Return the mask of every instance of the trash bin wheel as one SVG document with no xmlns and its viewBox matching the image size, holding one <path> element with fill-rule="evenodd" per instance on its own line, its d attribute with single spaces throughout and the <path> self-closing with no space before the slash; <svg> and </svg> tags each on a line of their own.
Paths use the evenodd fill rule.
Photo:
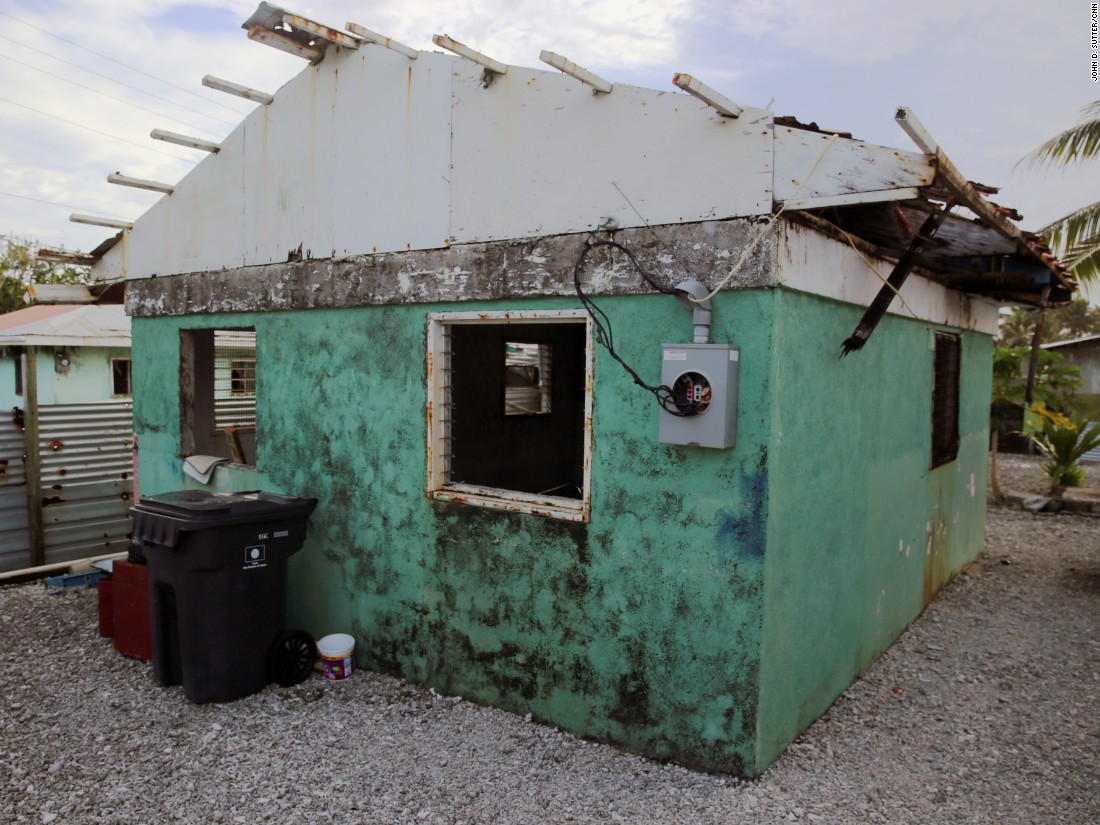
<svg viewBox="0 0 1100 825">
<path fill-rule="evenodd" d="M 318 657 L 316 643 L 310 634 L 301 630 L 288 630 L 282 634 L 269 651 L 267 673 L 269 681 L 275 682 L 281 686 L 287 687 L 301 683 L 308 678 Z"/>
</svg>

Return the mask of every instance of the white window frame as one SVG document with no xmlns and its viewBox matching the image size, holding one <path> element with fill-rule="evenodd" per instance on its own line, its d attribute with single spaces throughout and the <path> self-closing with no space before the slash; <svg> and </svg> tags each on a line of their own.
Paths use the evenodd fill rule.
<svg viewBox="0 0 1100 825">
<path fill-rule="evenodd" d="M 589 522 L 591 509 L 591 488 L 594 340 L 593 325 L 587 312 L 582 309 L 564 310 L 429 313 L 427 317 L 427 492 L 430 498 L 577 522 Z M 450 398 L 449 374 L 451 369 L 449 328 L 456 325 L 531 324 L 585 324 L 585 359 L 582 492 L 581 499 L 531 494 L 512 490 L 449 482 Z"/>
<path fill-rule="evenodd" d="M 132 358 L 111 357 L 110 360 L 111 385 L 112 397 L 117 398 L 132 397 Z M 114 380 L 115 364 L 123 361 L 128 362 L 130 366 L 127 371 L 127 383 L 129 388 L 129 392 L 123 393 L 119 393 L 115 392 Z"/>
</svg>

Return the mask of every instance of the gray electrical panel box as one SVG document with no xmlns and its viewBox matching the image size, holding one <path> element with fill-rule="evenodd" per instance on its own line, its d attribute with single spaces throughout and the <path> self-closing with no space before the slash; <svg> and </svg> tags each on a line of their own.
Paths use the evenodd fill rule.
<svg viewBox="0 0 1100 825">
<path fill-rule="evenodd" d="M 734 345 L 686 343 L 662 345 L 662 362 L 661 383 L 671 389 L 673 397 L 665 403 L 680 415 L 660 409 L 659 438 L 662 443 L 717 448 L 730 448 L 735 444 L 740 348 Z"/>
</svg>

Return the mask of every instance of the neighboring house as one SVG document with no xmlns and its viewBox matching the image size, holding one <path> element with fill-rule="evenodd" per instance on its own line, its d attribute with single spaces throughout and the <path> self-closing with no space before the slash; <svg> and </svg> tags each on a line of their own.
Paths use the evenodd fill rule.
<svg viewBox="0 0 1100 825">
<path fill-rule="evenodd" d="M 890 150 L 724 101 L 598 82 L 601 90 L 559 73 L 371 44 L 264 4 L 247 24 L 251 36 L 314 60 L 248 118 L 119 238 L 99 250 L 98 277 L 128 279 L 127 308 L 134 317 L 136 415 L 143 494 L 199 486 L 182 469 L 191 454 L 231 456 L 215 402 L 255 395 L 255 459 L 216 468 L 211 490 L 258 489 L 320 498 L 305 549 L 290 562 L 290 621 L 315 633 L 354 632 L 359 663 L 653 756 L 714 770 L 757 775 L 884 651 L 951 576 L 983 549 L 992 340 L 999 301 L 1067 300 L 1074 286 L 1033 236 L 1023 234 L 959 174 L 907 111 L 901 119 L 923 151 Z M 218 338 L 254 335 L 254 349 L 220 357 Z M 697 278 L 674 298 L 647 285 L 622 249 L 632 252 L 663 291 Z M 879 276 L 900 284 L 921 245 L 927 249 L 896 301 Z M 708 312 L 687 298 L 719 286 Z M 959 202 L 964 214 L 943 217 L 944 201 Z M 587 249 L 596 238 L 623 245 Z"/>
<path fill-rule="evenodd" d="M 130 321 L 121 305 L 38 305 L 0 315 L 0 403 L 5 411 L 0 426 L 0 570 L 11 570 L 127 550 L 129 529 L 128 513 L 133 491 L 132 466 Z"/>
<path fill-rule="evenodd" d="M 131 398 L 130 322 L 122 305 L 37 305 L 0 315 L 0 408 L 7 410 L 23 406 L 27 381 L 25 362 L 28 354 L 34 359 L 39 404 L 46 405 L 94 402 Z"/>
<path fill-rule="evenodd" d="M 1071 340 L 1054 342 L 1042 345 L 1043 349 L 1061 354 L 1064 364 L 1077 366 L 1080 370 L 1080 375 L 1083 385 L 1077 395 L 1087 398 L 1100 409 L 1100 335 L 1091 335 Z"/>
</svg>

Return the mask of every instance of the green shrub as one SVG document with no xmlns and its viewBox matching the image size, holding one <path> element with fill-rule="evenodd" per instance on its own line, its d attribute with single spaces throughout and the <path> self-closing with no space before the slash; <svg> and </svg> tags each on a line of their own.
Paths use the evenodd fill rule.
<svg viewBox="0 0 1100 825">
<path fill-rule="evenodd" d="M 1071 417 L 1061 413 L 1054 412 L 1041 405 L 1036 405 L 1033 409 L 1038 417 L 1038 427 L 1029 435 L 1032 441 L 1048 460 L 1040 466 L 1051 481 L 1051 495 L 1058 495 L 1060 488 L 1080 486 L 1084 481 L 1085 473 L 1079 462 L 1084 455 L 1100 445 L 1100 426 L 1095 426 L 1095 417 Z"/>
</svg>

